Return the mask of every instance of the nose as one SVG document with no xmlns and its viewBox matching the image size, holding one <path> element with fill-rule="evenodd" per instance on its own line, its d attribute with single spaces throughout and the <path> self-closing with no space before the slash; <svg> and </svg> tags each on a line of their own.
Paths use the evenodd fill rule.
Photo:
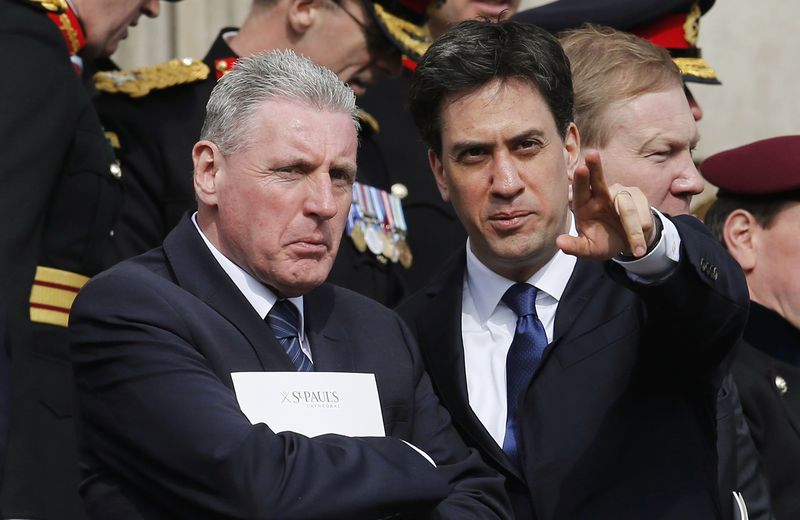
<svg viewBox="0 0 800 520">
<path fill-rule="evenodd" d="M 696 99 L 691 92 L 688 87 L 684 86 L 684 91 L 694 119 L 695 121 L 699 121 L 703 118 L 703 113 L 702 109 Z"/>
<path fill-rule="evenodd" d="M 379 52 L 373 62 L 374 67 L 382 75 L 390 77 L 396 77 L 401 74 L 403 67 L 401 54 L 395 49 Z"/>
<path fill-rule="evenodd" d="M 671 193 L 676 196 L 689 198 L 702 192 L 705 186 L 703 179 L 690 155 L 671 185 Z"/>
<path fill-rule="evenodd" d="M 309 185 L 304 207 L 304 213 L 308 216 L 316 218 L 320 220 L 328 220 L 332 218 L 336 215 L 338 210 L 337 201 L 335 190 L 338 190 L 333 184 L 328 172 L 320 172 L 314 176 L 314 180 Z"/>
<path fill-rule="evenodd" d="M 525 189 L 522 181 L 520 167 L 506 152 L 502 151 L 495 154 L 491 166 L 491 188 L 493 195 L 505 199 L 512 199 Z"/>
<path fill-rule="evenodd" d="M 146 0 L 143 6 L 142 10 L 145 15 L 151 18 L 156 18 L 160 13 L 160 0 Z"/>
</svg>

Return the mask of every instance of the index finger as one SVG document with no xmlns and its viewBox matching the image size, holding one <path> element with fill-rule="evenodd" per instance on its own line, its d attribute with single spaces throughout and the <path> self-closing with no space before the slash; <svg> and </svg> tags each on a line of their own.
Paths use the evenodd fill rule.
<svg viewBox="0 0 800 520">
<path fill-rule="evenodd" d="M 593 195 L 610 198 L 608 187 L 604 177 L 602 162 L 598 150 L 589 150 L 585 156 L 585 163 L 589 171 L 589 184 Z"/>
<path fill-rule="evenodd" d="M 647 249 L 646 241 L 641 218 L 632 194 L 626 190 L 621 190 L 615 196 L 614 203 L 629 246 L 633 256 L 638 258 L 644 255 Z"/>
</svg>

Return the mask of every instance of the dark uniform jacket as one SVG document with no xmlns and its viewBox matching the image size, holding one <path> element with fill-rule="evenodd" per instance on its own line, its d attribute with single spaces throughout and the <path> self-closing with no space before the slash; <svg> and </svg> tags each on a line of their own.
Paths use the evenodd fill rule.
<svg viewBox="0 0 800 520">
<path fill-rule="evenodd" d="M 753 439 L 761 456 L 762 469 L 767 479 L 771 495 L 774 515 L 777 520 L 800 518 L 800 331 L 776 313 L 758 304 L 753 301 L 742 342 L 738 345 L 732 371 L 740 392 L 744 413 L 748 421 Z"/>
<path fill-rule="evenodd" d="M 71 59 L 65 38 L 40 4 L 24 0 L 0 0 L 0 42 L 5 55 L 13 58 L 15 66 L 0 78 L 0 143 L 3 159 L 0 163 L 0 205 L 4 216 L 0 232 L 0 289 L 8 311 L 9 334 L 13 360 L 12 420 L 2 493 L 3 515 L 14 518 L 70 519 L 83 516 L 77 492 L 78 472 L 72 416 L 72 374 L 67 355 L 66 322 L 72 300 L 85 280 L 107 266 L 111 235 L 121 194 L 118 165 Z"/>
<path fill-rule="evenodd" d="M 522 471 L 516 468 L 483 426 L 468 402 L 461 325 L 465 255 L 463 251 L 442 276 L 399 308 L 417 338 L 435 389 L 468 445 L 478 448 L 486 460 L 504 475 L 517 518 L 545 520 L 707 520 L 721 518 L 715 447 L 715 412 L 720 362 L 741 332 L 747 309 L 747 290 L 741 269 L 695 217 L 673 218 L 682 238 L 680 263 L 667 280 L 650 286 L 633 283 L 617 265 L 578 260 L 556 310 L 553 340 L 545 352 L 535 377 L 520 399 L 518 413 L 521 436 Z"/>
<path fill-rule="evenodd" d="M 196 206 L 193 184 L 192 148 L 199 138 L 205 114 L 205 106 L 218 77 L 232 66 L 236 56 L 224 40 L 223 35 L 236 29 L 228 28 L 221 31 L 202 63 L 191 60 L 177 60 L 149 68 L 152 75 L 130 81 L 122 89 L 137 85 L 136 95 L 152 90 L 140 97 L 132 97 L 125 93 L 109 93 L 117 88 L 112 81 L 110 89 L 96 98 L 96 105 L 104 125 L 118 138 L 125 196 L 119 224 L 114 237 L 116 259 L 121 260 L 157 247 L 186 211 Z M 350 288 L 388 305 L 396 304 L 404 294 L 394 264 L 380 262 L 374 255 L 359 253 L 349 239 L 344 237 L 329 282 Z M 359 152 L 357 180 L 385 190 L 390 188 L 382 157 L 370 135 L 372 128 L 364 123 Z M 165 86 L 157 86 L 159 75 L 177 78 Z M 115 73 L 115 78 L 125 78 L 121 73 Z"/>
<path fill-rule="evenodd" d="M 415 258 L 411 268 L 402 273 L 409 295 L 424 287 L 443 267 L 449 257 L 462 246 L 466 238 L 466 233 L 451 205 L 443 201 L 436 185 L 427 157 L 427 146 L 423 144 L 408 108 L 409 75 L 386 80 L 371 88 L 360 101 L 361 106 L 382 122 L 382 131 L 375 138 L 384 154 L 392 183 L 403 184 L 409 193 L 403 200 L 403 207 L 409 230 L 408 243 Z"/>
</svg>

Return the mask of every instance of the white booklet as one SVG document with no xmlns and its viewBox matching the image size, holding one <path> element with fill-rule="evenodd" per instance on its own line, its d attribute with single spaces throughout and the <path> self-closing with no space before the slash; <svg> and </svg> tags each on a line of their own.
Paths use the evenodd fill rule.
<svg viewBox="0 0 800 520">
<path fill-rule="evenodd" d="M 231 374 L 240 408 L 252 424 L 264 423 L 274 432 L 290 431 L 300 433 L 310 437 L 330 433 L 352 436 L 385 436 L 382 414 L 374 374 L 331 372 L 236 372 Z"/>
</svg>

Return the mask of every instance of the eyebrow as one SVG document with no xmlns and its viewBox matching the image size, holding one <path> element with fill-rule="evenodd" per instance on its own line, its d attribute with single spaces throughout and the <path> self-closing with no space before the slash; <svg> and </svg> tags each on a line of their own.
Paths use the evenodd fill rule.
<svg viewBox="0 0 800 520">
<path fill-rule="evenodd" d="M 668 135 L 659 132 L 658 134 L 654 135 L 642 143 L 639 150 L 643 150 L 655 143 L 662 140 L 665 144 L 672 145 L 677 143 L 682 145 L 684 141 L 680 141 Z M 689 147 L 692 148 L 698 144 L 700 140 L 700 136 L 699 132 L 695 132 L 689 140 Z"/>
<path fill-rule="evenodd" d="M 466 150 L 473 148 L 489 147 L 489 143 L 485 141 L 472 140 L 456 141 L 451 147 L 450 152 L 450 156 L 457 156 Z M 506 141 L 513 143 L 536 137 L 541 138 L 545 137 L 545 132 L 536 128 L 531 128 L 517 134 Z"/>
</svg>

